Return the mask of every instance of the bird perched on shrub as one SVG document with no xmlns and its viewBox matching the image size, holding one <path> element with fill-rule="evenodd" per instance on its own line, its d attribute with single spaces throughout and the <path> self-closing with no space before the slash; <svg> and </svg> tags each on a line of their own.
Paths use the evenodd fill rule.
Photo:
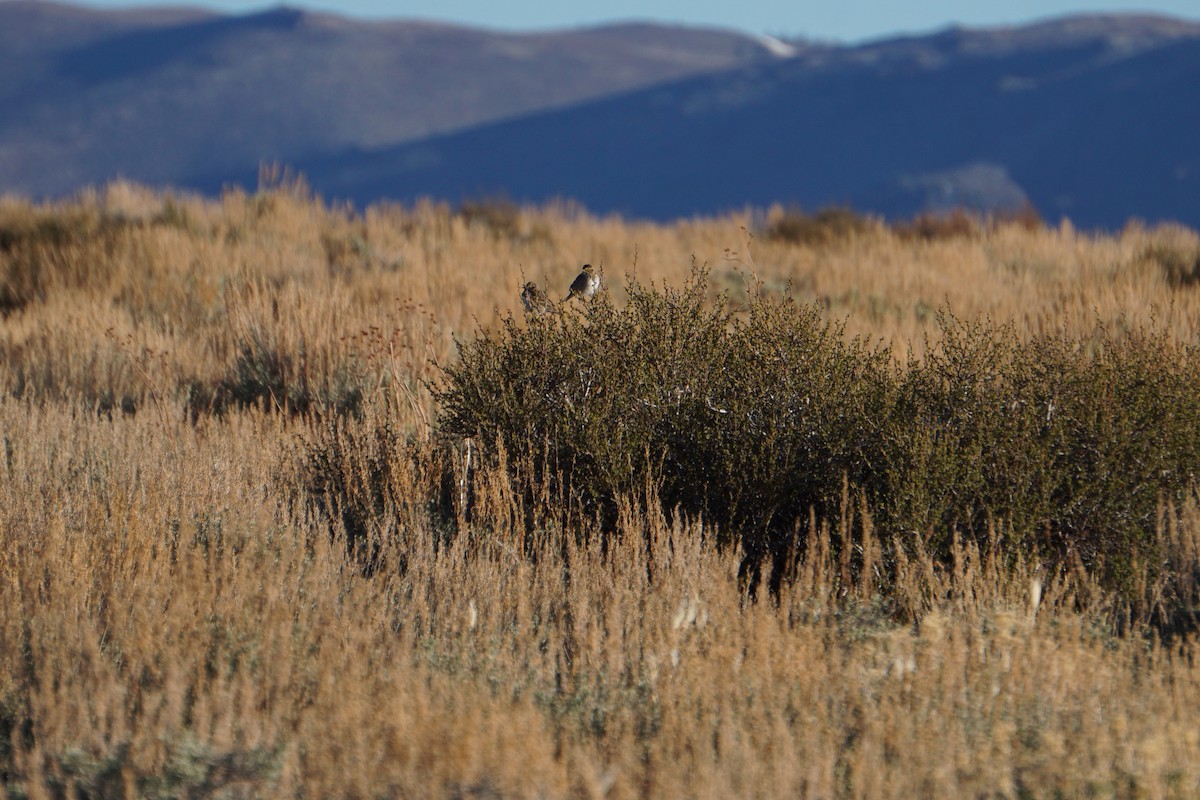
<svg viewBox="0 0 1200 800">
<path fill-rule="evenodd" d="M 568 295 L 564 298 L 564 302 L 574 296 L 589 299 L 599 290 L 601 281 L 600 276 L 590 264 L 584 264 L 580 273 L 570 285 Z"/>
<path fill-rule="evenodd" d="M 538 287 L 533 281 L 526 282 L 521 292 L 521 299 L 526 312 L 533 313 L 543 313 L 553 310 L 553 304 L 545 292 Z"/>
</svg>

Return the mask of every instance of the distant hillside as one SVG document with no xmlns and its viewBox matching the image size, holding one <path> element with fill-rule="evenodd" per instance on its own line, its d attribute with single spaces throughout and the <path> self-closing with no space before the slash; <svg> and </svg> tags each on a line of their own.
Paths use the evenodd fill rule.
<svg viewBox="0 0 1200 800">
<path fill-rule="evenodd" d="M 1200 225 L 1200 66 L 1200 27 L 1167 20 L 1116 17 L 1075 19 L 1006 31 L 947 31 L 937 35 L 823 52 L 706 76 L 390 149 L 300 162 L 300 166 L 324 192 L 361 201 L 382 195 L 405 198 L 428 194 L 454 199 L 503 194 L 520 201 L 570 195 L 595 209 L 663 219 L 782 201 L 808 207 L 842 203 L 892 216 L 907 216 L 924 209 L 964 206 L 987 210 L 1015 208 L 1029 201 L 1047 217 L 1068 216 L 1083 226 L 1121 226 L 1130 216 Z"/>
<path fill-rule="evenodd" d="M 366 23 L 284 7 L 248 16 L 225 16 L 193 11 L 98 12 L 49 2 L 0 2 L 0 191 L 52 196 L 119 175 L 155 183 L 180 183 L 196 173 L 241 178 L 264 160 L 287 160 L 354 147 L 373 148 L 769 58 L 769 49 L 752 37 L 727 31 L 648 25 L 624 25 L 563 32 L 510 34 L 423 22 Z"/>
<path fill-rule="evenodd" d="M 553 33 L 507 34 L 429 23 L 367 23 L 284 8 L 244 17 L 160 10 L 106 13 L 25 0 L 0 3 L 0 191 L 51 197 L 118 176 L 212 192 L 232 183 L 254 187 L 261 162 L 290 163 L 322 194 L 363 204 L 380 199 L 507 197 L 519 201 L 572 196 L 594 210 L 663 219 L 780 202 L 813 208 L 838 202 L 896 217 L 956 205 L 996 211 L 1030 202 L 1049 219 L 1067 216 L 1082 226 L 1118 226 L 1131 216 L 1200 225 L 1200 24 L 1161 17 L 1124 15 L 1072 17 L 1019 27 L 941 32 L 853 46 L 785 46 L 732 32 L 634 24 Z"/>
</svg>

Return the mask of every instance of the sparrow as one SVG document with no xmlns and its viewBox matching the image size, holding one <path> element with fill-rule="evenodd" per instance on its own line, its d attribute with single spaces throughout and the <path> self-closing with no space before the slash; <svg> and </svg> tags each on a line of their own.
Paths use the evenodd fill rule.
<svg viewBox="0 0 1200 800">
<path fill-rule="evenodd" d="M 545 292 L 539 288 L 533 281 L 526 282 L 521 292 L 521 299 L 526 312 L 531 313 L 543 313 L 553 310 L 553 304 Z"/>
<path fill-rule="evenodd" d="M 564 302 L 574 296 L 578 296 L 584 299 L 589 299 L 599 290 L 601 279 L 590 264 L 585 264 L 580 273 L 570 285 L 568 295 L 564 298 Z"/>
</svg>

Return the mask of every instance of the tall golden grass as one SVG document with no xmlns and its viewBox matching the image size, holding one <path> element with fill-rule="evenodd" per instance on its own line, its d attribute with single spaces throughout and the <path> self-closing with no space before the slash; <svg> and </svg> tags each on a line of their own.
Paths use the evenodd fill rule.
<svg viewBox="0 0 1200 800">
<path fill-rule="evenodd" d="M 396 453 L 391 476 L 400 498 L 385 537 L 384 568 L 365 578 L 304 494 L 303 458 L 326 421 L 284 413 L 301 395 L 269 392 L 237 403 L 238 374 L 274 352 L 287 387 L 303 386 L 316 406 L 358 396 L 348 429 L 392 424 L 419 449 L 437 416 L 428 386 L 455 357 L 454 342 L 518 309 L 523 278 L 562 294 L 583 261 L 599 264 L 619 303 L 623 281 L 677 285 L 702 261 L 736 300 L 749 281 L 823 303 L 851 332 L 890 342 L 897 354 L 926 352 L 937 307 L 1013 323 L 1026 333 L 1151 322 L 1193 345 L 1200 330 L 1200 288 L 1189 275 L 1200 239 L 1186 228 L 1130 226 L 1113 236 L 1016 224 L 979 225 L 946 239 L 905 236 L 878 223 L 814 246 L 773 239 L 753 213 L 660 226 L 591 216 L 567 205 L 463 216 L 440 206 L 329 209 L 296 186 L 206 201 L 118 185 L 45 208 L 14 199 L 0 203 L 0 274 L 8 308 L 0 329 L 0 792 L 12 797 L 1191 797 L 1200 794 L 1200 670 L 1191 638 L 1162 641 L 1149 629 L 1116 630 L 1108 601 L 1085 572 L 1049 569 L 1032 558 L 1013 566 L 964 544 L 949 565 L 917 557 L 901 562 L 889 587 L 869 564 L 878 547 L 870 523 L 855 526 L 862 570 L 851 570 L 829 544 L 845 521 L 813 522 L 794 577 L 774 600 L 750 601 L 738 587 L 738 553 L 710 548 L 703 522 L 670 519 L 631 502 L 609 537 L 586 536 L 594 523 L 565 507 L 538 520 L 533 541 L 506 474 L 481 475 L 473 516 L 449 533 L 423 511 L 438 479 Z M 1193 500 L 1163 508 L 1160 534 L 1186 563 L 1200 563 L 1200 509 Z M 884 587 L 920 613 L 899 619 L 881 601 Z M 868 513 L 848 500 L 846 517 Z"/>
</svg>

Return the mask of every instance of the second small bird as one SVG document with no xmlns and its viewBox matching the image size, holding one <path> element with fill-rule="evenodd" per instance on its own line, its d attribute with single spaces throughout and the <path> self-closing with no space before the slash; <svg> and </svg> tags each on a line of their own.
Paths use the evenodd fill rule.
<svg viewBox="0 0 1200 800">
<path fill-rule="evenodd" d="M 553 311 L 554 305 L 545 292 L 538 287 L 532 282 L 527 282 L 524 286 L 521 293 L 521 299 L 526 312 L 537 314 Z"/>
</svg>

